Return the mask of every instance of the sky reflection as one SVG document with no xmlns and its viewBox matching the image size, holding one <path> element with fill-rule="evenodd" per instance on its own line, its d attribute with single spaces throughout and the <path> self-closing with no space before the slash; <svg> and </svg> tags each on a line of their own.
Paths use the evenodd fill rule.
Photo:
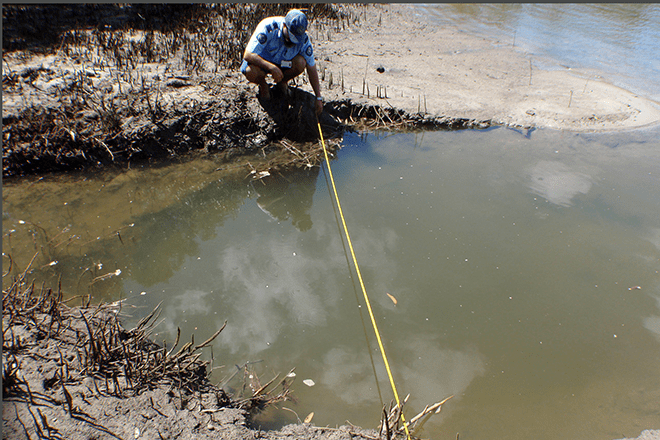
<svg viewBox="0 0 660 440">
<path fill-rule="evenodd" d="M 543 161 L 537 163 L 532 169 L 530 173 L 530 187 L 532 192 L 543 197 L 552 203 L 560 206 L 569 207 L 572 203 L 572 199 L 579 194 L 587 194 L 591 188 L 592 184 L 591 177 L 583 173 L 572 171 L 565 165 L 559 162 Z"/>
<path fill-rule="evenodd" d="M 350 135 L 333 168 L 355 250 L 401 397 L 411 392 L 411 412 L 455 394 L 426 437 L 452 432 L 506 433 L 507 438 L 524 440 L 528 431 L 541 432 L 538 439 L 553 440 L 586 420 L 614 429 L 647 426 L 660 401 L 635 392 L 658 380 L 657 366 L 660 353 L 660 198 L 658 194 L 659 137 L 624 142 L 624 137 L 570 134 L 538 130 L 529 138 L 507 129 L 365 136 Z M 100 220 L 109 208 L 96 212 L 98 193 L 88 190 L 99 182 L 76 186 L 88 195 L 77 194 L 90 210 L 83 218 L 98 218 L 96 230 L 106 229 L 104 242 L 83 247 L 61 246 L 42 265 L 57 258 L 55 269 L 68 268 L 75 284 L 84 269 L 80 256 L 103 263 L 103 270 L 114 271 L 121 262 L 121 275 L 111 279 L 123 298 L 129 297 L 124 323 L 129 327 L 163 301 L 155 340 L 172 342 L 181 327 L 181 345 L 194 335 L 199 344 L 228 321 L 228 325 L 213 344 L 218 383 L 249 361 L 265 380 L 296 367 L 295 402 L 286 403 L 302 417 L 314 410 L 317 425 L 350 422 L 366 426 L 375 426 L 381 410 L 368 351 L 356 299 L 326 184 L 320 173 L 288 177 L 270 188 L 259 182 L 217 181 L 211 163 L 204 179 L 192 163 L 179 169 L 176 188 L 188 188 L 182 176 L 197 176 L 197 189 L 170 191 L 170 202 L 144 208 L 140 202 L 175 179 L 163 170 L 151 180 L 116 179 L 105 202 L 116 215 L 112 225 L 136 224 L 121 230 L 122 240 Z M 28 204 L 28 189 L 9 186 L 4 196 L 12 218 L 63 224 L 60 201 L 41 214 Z M 393 398 L 363 305 L 371 347 L 384 400 Z M 611 395 L 623 396 L 603 411 L 597 401 Z M 126 198 L 127 190 L 152 188 L 149 193 Z M 55 193 L 44 181 L 28 188 Z M 27 227 L 7 219 L 3 228 Z M 314 388 L 301 383 L 307 378 L 315 380 Z M 240 374 L 229 386 L 240 388 Z M 135 212 L 123 210 L 138 203 Z M 10 241 L 17 247 L 18 233 Z"/>
</svg>

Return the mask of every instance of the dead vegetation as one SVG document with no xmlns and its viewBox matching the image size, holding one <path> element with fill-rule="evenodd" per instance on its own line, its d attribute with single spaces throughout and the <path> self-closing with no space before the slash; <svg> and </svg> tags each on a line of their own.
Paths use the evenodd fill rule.
<svg viewBox="0 0 660 440">
<path fill-rule="evenodd" d="M 262 18 L 273 15 L 284 15 L 291 7 L 305 9 L 310 20 L 327 19 L 329 24 L 337 28 L 344 27 L 350 22 L 355 23 L 359 18 L 341 5 L 292 3 L 270 4 L 104 4 L 80 4 L 44 5 L 8 4 L 4 3 L 3 8 L 3 52 L 26 50 L 49 53 L 56 49 L 68 50 L 65 45 L 78 46 L 84 41 L 86 31 L 91 30 L 97 35 L 97 41 L 104 50 L 110 49 L 130 52 L 130 48 L 123 48 L 121 44 L 112 44 L 122 40 L 122 35 L 130 30 L 142 31 L 153 36 L 142 43 L 133 47 L 142 49 L 142 54 L 157 54 L 159 49 L 146 43 L 155 43 L 151 38 L 158 34 L 166 35 L 167 45 L 160 47 L 172 56 L 179 47 L 192 42 L 186 35 L 201 33 L 207 35 L 207 41 L 200 42 L 200 46 L 210 53 L 217 47 L 219 55 L 223 61 L 231 63 L 226 67 L 234 67 L 239 64 L 242 53 L 241 45 L 246 42 L 255 26 Z M 158 61 L 168 61 L 167 56 Z"/>
<path fill-rule="evenodd" d="M 291 7 L 307 7 L 310 21 L 322 19 L 339 23 L 350 18 L 338 8 L 323 4 L 111 5 L 3 5 L 3 175 L 7 177 L 52 171 L 61 171 L 176 157 L 192 150 L 219 152 L 230 148 L 252 154 L 283 138 L 284 134 L 248 95 L 251 91 L 236 73 L 244 47 L 255 25 L 266 16 L 285 13 Z"/>
<path fill-rule="evenodd" d="M 190 402 L 202 393 L 213 395 L 218 407 L 234 408 L 248 411 L 259 410 L 270 404 L 288 399 L 291 383 L 296 375 L 289 374 L 277 382 L 277 377 L 256 388 L 244 384 L 240 392 L 231 395 L 208 382 L 209 362 L 200 360 L 201 350 L 209 346 L 225 327 L 226 323 L 205 341 L 196 344 L 193 338 L 179 348 L 179 335 L 172 345 L 159 345 L 150 339 L 158 319 L 159 306 L 139 322 L 132 330 L 125 330 L 118 319 L 123 302 L 94 306 L 70 307 L 64 303 L 62 291 L 43 287 L 39 288 L 25 280 L 29 267 L 3 292 L 3 401 L 23 403 L 33 416 L 31 421 L 21 421 L 30 425 L 29 431 L 36 433 L 38 438 L 51 438 L 52 423 L 47 420 L 45 408 L 62 408 L 72 418 L 103 429 L 102 424 L 83 409 L 89 401 L 81 390 L 85 388 L 95 396 L 110 396 L 122 399 L 137 396 L 156 388 L 165 388 L 167 394 L 177 401 L 180 409 L 188 408 Z"/>
<path fill-rule="evenodd" d="M 127 166 L 145 161 L 173 159 L 194 150 L 223 155 L 228 160 L 238 155 L 275 154 L 271 166 L 258 172 L 275 172 L 280 164 L 285 168 L 315 166 L 319 161 L 306 143 L 318 140 L 317 128 L 304 93 L 297 93 L 297 101 L 283 110 L 269 111 L 258 104 L 250 87 L 237 72 L 245 45 L 258 22 L 266 16 L 286 13 L 290 7 L 306 8 L 316 37 L 329 38 L 331 33 L 359 23 L 363 6 L 318 4 L 256 4 L 14 5 L 3 6 L 3 177 L 9 177 L 55 171 L 79 170 L 107 166 Z M 384 106 L 356 106 L 349 101 L 327 102 L 322 121 L 325 139 L 340 139 L 344 130 L 404 130 L 424 128 L 466 128 L 472 121 L 429 119 L 422 112 L 410 116 L 387 105 L 387 88 L 377 93 Z M 339 81 L 330 75 L 322 78 L 329 87 L 339 87 Z M 302 155 L 289 148 L 292 141 Z"/>
<path fill-rule="evenodd" d="M 419 414 L 404 422 L 401 416 L 403 409 L 411 395 L 407 395 L 400 407 L 393 402 L 390 402 L 389 406 L 385 407 L 381 416 L 381 420 L 378 429 L 380 436 L 388 439 L 403 438 L 407 438 L 406 428 L 412 438 L 418 438 L 417 435 L 421 430 L 426 422 L 434 415 L 440 413 L 443 405 L 453 397 L 453 395 L 442 400 L 432 405 L 427 405 Z"/>
<path fill-rule="evenodd" d="M 293 369 L 282 377 L 278 375 L 263 383 L 248 362 L 222 382 L 226 384 L 237 376 L 243 384 L 233 393 L 210 383 L 208 378 L 212 370 L 213 355 L 210 362 L 201 360 L 201 350 L 210 346 L 228 323 L 197 345 L 194 338 L 180 346 L 180 330 L 173 344 L 157 344 L 151 340 L 160 312 L 160 305 L 129 330 L 123 328 L 119 320 L 124 301 L 90 306 L 88 298 L 78 297 L 84 304 L 80 308 L 67 305 L 61 289 L 39 288 L 26 280 L 30 265 L 3 292 L 3 403 L 15 409 L 15 419 L 3 411 L 3 421 L 13 434 L 22 430 L 28 438 L 67 438 L 64 429 L 79 430 L 82 422 L 86 429 L 113 438 L 119 438 L 107 418 L 112 416 L 103 409 L 109 399 L 142 399 L 135 404 L 139 414 L 145 414 L 140 402 L 148 402 L 151 411 L 166 419 L 164 402 L 154 400 L 150 391 L 159 389 L 182 411 L 197 411 L 197 415 L 210 417 L 207 429 L 214 430 L 212 415 L 224 408 L 253 413 L 275 403 L 290 400 L 291 386 L 297 376 Z M 401 407 L 392 404 L 385 408 L 377 436 L 354 425 L 337 428 L 311 426 L 312 413 L 299 423 L 298 438 L 315 438 L 318 433 L 334 434 L 345 433 L 349 438 L 382 439 L 406 438 L 405 429 L 401 421 Z M 440 411 L 448 398 L 426 408 L 405 424 L 414 439 L 426 420 Z M 67 424 L 66 419 L 76 422 Z"/>
</svg>

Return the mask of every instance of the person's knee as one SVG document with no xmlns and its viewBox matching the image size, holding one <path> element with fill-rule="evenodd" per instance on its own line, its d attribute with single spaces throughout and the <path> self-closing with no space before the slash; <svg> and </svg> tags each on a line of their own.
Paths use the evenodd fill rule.
<svg viewBox="0 0 660 440">
<path fill-rule="evenodd" d="M 293 58 L 292 63 L 292 70 L 293 70 L 299 74 L 303 72 L 307 65 L 305 58 L 301 55 L 298 55 Z"/>
<path fill-rule="evenodd" d="M 266 74 L 263 70 L 256 66 L 249 63 L 245 68 L 241 70 L 247 80 L 254 83 L 258 83 L 264 80 L 266 76 Z"/>
</svg>

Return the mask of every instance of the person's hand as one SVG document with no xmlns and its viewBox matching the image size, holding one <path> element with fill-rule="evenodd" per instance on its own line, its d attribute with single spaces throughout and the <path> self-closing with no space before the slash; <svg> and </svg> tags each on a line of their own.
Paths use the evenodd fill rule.
<svg viewBox="0 0 660 440">
<path fill-rule="evenodd" d="M 284 75 L 280 68 L 277 65 L 273 64 L 270 70 L 270 72 L 276 84 L 283 80 Z"/>
<path fill-rule="evenodd" d="M 317 117 L 320 116 L 323 110 L 323 102 L 319 100 L 316 100 L 316 115 Z"/>
</svg>

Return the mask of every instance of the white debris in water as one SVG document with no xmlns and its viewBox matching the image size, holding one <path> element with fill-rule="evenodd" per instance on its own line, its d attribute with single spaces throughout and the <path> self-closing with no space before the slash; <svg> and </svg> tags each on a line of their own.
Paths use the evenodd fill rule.
<svg viewBox="0 0 660 440">
<path fill-rule="evenodd" d="M 308 386 L 311 387 L 315 385 L 315 382 L 311 379 L 307 379 L 303 380 L 303 383 Z"/>
</svg>

